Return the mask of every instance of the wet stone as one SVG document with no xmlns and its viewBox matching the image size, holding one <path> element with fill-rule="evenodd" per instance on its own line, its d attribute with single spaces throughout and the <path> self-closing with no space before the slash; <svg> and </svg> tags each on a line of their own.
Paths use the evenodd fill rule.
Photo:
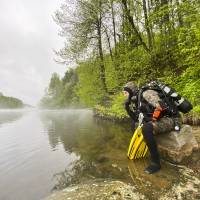
<svg viewBox="0 0 200 200">
<path fill-rule="evenodd" d="M 80 184 L 75 186 L 68 187 L 68 188 L 53 194 L 44 200 L 64 200 L 68 199 L 79 200 L 131 200 L 143 200 L 147 199 L 144 195 L 139 193 L 135 187 L 131 185 L 129 185 L 120 181 L 110 181 L 104 182 L 100 181 L 102 182 L 98 182 L 91 184 Z"/>
<path fill-rule="evenodd" d="M 180 131 L 179 132 L 175 131 L 173 131 L 167 134 L 163 134 L 156 136 L 156 141 L 157 139 L 158 146 L 160 153 L 163 158 L 172 162 L 179 163 L 188 159 L 194 151 L 198 150 L 198 145 L 197 141 L 194 136 L 192 129 L 192 127 L 188 125 L 183 125 Z"/>
</svg>

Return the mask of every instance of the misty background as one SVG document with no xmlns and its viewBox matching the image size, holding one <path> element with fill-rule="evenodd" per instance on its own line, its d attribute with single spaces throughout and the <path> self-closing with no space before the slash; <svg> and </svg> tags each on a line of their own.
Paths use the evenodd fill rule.
<svg viewBox="0 0 200 200">
<path fill-rule="evenodd" d="M 0 13 L 0 25 L 1 29 L 0 34 L 0 42 L 1 46 L 0 51 L 0 91 L 6 96 L 12 96 L 20 99 L 25 103 L 30 104 L 35 106 L 44 94 L 44 90 L 48 85 L 52 72 L 56 72 L 62 76 L 66 68 L 66 66 L 58 64 L 54 61 L 55 56 L 53 50 L 53 49 L 57 50 L 63 46 L 63 39 L 58 36 L 59 28 L 53 20 L 52 16 L 56 10 L 60 7 L 63 1 L 61 0 L 45 0 L 41 1 L 37 0 L 21 0 L 15 1 L 1 0 Z"/>
</svg>

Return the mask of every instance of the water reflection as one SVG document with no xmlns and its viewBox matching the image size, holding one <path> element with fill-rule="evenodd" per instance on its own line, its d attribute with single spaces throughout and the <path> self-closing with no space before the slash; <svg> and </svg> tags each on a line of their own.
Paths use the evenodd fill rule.
<svg viewBox="0 0 200 200">
<path fill-rule="evenodd" d="M 77 139 L 76 139 L 81 131 L 84 130 L 85 125 L 89 125 L 88 124 L 91 120 L 91 111 L 79 110 L 78 111 L 74 110 L 59 111 L 49 110 L 50 111 L 45 111 L 41 112 L 41 119 L 43 123 L 48 134 L 49 140 L 50 146 L 51 144 L 52 149 L 56 149 L 56 146 L 62 143 L 66 151 L 71 153 L 72 152 L 74 147 L 77 146 Z"/>
<path fill-rule="evenodd" d="M 6 123 L 11 123 L 20 119 L 24 114 L 25 113 L 21 110 L 0 110 L 0 126 Z"/>
<path fill-rule="evenodd" d="M 58 144 L 62 143 L 66 151 L 75 153 L 80 159 L 77 161 L 72 163 L 71 170 L 67 169 L 59 174 L 56 174 L 59 184 L 56 185 L 56 188 L 61 188 L 72 183 L 76 183 L 92 177 L 99 178 L 104 178 L 127 179 L 127 160 L 126 155 L 127 147 L 130 137 L 127 137 L 126 128 L 118 124 L 94 119 L 90 110 L 75 110 L 71 111 L 69 110 L 65 112 L 46 111 L 41 113 L 41 119 L 45 126 L 45 128 L 48 132 L 49 141 L 52 148 L 55 149 Z"/>
<path fill-rule="evenodd" d="M 70 167 L 65 170 L 55 174 L 53 178 L 57 180 L 54 189 L 62 189 L 72 184 L 76 184 L 98 179 L 111 179 L 120 180 L 134 184 L 140 192 L 150 199 L 172 199 L 171 196 L 178 197 L 183 190 L 185 195 L 189 195 L 192 191 L 192 194 L 196 195 L 195 192 L 188 189 L 190 185 L 196 187 L 197 184 L 193 184 L 190 180 L 193 175 L 195 174 L 191 173 L 191 177 L 183 175 L 179 168 L 170 165 L 166 163 L 162 163 L 162 170 L 158 173 L 154 175 L 149 175 L 144 172 L 144 168 L 148 165 L 149 161 L 148 158 L 134 161 L 128 161 L 127 156 L 126 158 L 127 147 L 131 136 L 127 134 L 127 127 L 114 123 L 116 124 L 107 121 L 95 120 L 92 116 L 91 111 L 71 111 L 61 112 L 59 113 L 50 111 L 42 114 L 42 119 L 48 132 L 49 140 L 52 148 L 56 148 L 57 144 L 62 144 L 64 147 L 66 152 L 75 153 L 79 159 L 71 163 Z M 189 186 L 183 188 L 177 193 L 169 192 L 181 187 L 187 182 Z M 165 198 L 166 194 L 170 198 Z"/>
<path fill-rule="evenodd" d="M 129 139 L 125 133 L 124 128 L 117 124 L 113 124 L 109 122 L 100 121 L 93 119 L 91 111 L 87 110 L 79 111 L 81 110 L 76 111 L 72 111 L 60 112 L 49 111 L 41 113 L 41 118 L 45 126 L 45 128 L 48 132 L 49 140 L 51 147 L 54 148 L 61 142 L 67 152 L 73 152 L 80 156 L 84 160 L 103 160 L 99 159 L 99 155 L 105 156 L 105 152 L 107 153 L 106 156 L 111 152 L 118 150 L 122 150 L 126 149 L 127 142 Z"/>
</svg>

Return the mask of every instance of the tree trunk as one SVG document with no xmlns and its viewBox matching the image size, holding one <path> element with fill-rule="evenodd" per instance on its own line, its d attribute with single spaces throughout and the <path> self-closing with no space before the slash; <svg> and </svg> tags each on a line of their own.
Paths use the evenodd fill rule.
<svg viewBox="0 0 200 200">
<path fill-rule="evenodd" d="M 110 40 L 110 38 L 108 33 L 106 27 L 104 27 L 105 32 L 108 44 L 109 48 L 110 55 L 112 60 L 113 60 L 112 50 Z"/>
<path fill-rule="evenodd" d="M 151 51 L 152 48 L 152 38 L 150 29 L 148 17 L 146 4 L 146 0 L 143 0 L 143 9 L 145 21 L 145 25 L 146 29 L 148 42 L 148 46 Z"/>
<path fill-rule="evenodd" d="M 162 19 L 162 25 L 164 25 L 164 34 L 167 35 L 170 33 L 170 27 L 169 23 L 170 17 L 169 16 L 169 12 L 165 12 L 165 13 Z M 161 7 L 169 8 L 168 7 L 168 0 L 161 0 Z"/>
<path fill-rule="evenodd" d="M 102 18 L 101 13 L 99 13 L 99 17 L 97 21 L 97 28 L 98 44 L 99 55 L 100 61 L 100 76 L 104 90 L 107 92 L 107 90 L 105 78 L 105 73 L 104 58 L 102 44 L 102 35 L 101 30 L 102 22 Z M 100 9 L 101 7 L 101 0 L 99 3 Z"/>
<path fill-rule="evenodd" d="M 155 44 L 155 39 L 154 35 L 155 37 L 153 30 L 153 23 L 151 23 L 153 22 L 149 23 L 149 26 L 152 39 L 152 48 Z M 147 11 L 149 17 L 151 12 L 152 12 L 152 8 L 153 4 L 152 0 L 148 0 L 148 7 L 147 5 L 148 10 Z"/>
<path fill-rule="evenodd" d="M 180 5 L 179 0 L 176 0 L 177 13 L 178 17 L 179 25 L 180 26 L 182 27 L 183 26 L 183 22 L 182 15 L 181 16 L 179 5 Z"/>
<path fill-rule="evenodd" d="M 150 51 L 146 44 L 142 39 L 141 35 L 137 29 L 133 20 L 132 16 L 130 14 L 130 10 L 128 8 L 127 4 L 127 0 L 122 0 L 122 4 L 123 4 L 126 16 L 132 28 L 138 39 L 140 43 L 147 52 L 149 53 Z"/>
<path fill-rule="evenodd" d="M 116 30 L 115 17 L 113 5 L 113 0 L 111 0 L 111 8 L 112 16 L 113 30 L 114 42 L 116 48 L 117 41 L 116 38 Z"/>
</svg>

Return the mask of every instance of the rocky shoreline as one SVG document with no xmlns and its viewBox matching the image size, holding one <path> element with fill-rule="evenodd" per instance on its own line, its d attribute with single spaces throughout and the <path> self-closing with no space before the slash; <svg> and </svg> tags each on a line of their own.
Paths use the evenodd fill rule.
<svg viewBox="0 0 200 200">
<path fill-rule="evenodd" d="M 145 196 L 137 192 L 137 188 L 128 184 L 124 183 L 120 181 L 99 180 L 98 180 L 88 183 L 81 184 L 74 186 L 69 187 L 63 190 L 53 194 L 45 200 L 104 200 L 108 199 L 111 200 L 128 200 L 132 199 L 137 200 L 142 200 L 146 199 Z"/>
<path fill-rule="evenodd" d="M 74 185 L 68 187 L 60 191 L 58 191 L 43 200 L 149 200 L 153 199 L 162 200 L 176 199 L 181 200 L 186 200 L 190 199 L 192 200 L 196 200 L 200 198 L 200 177 L 195 176 L 194 171 L 184 166 L 176 166 L 177 170 L 177 180 L 173 177 L 171 177 L 167 172 L 163 173 L 162 172 L 155 175 L 154 176 L 148 175 L 149 177 L 145 176 L 142 172 L 139 177 L 133 177 L 133 183 L 125 183 L 121 181 L 111 180 L 96 180 L 91 182 Z"/>
</svg>

